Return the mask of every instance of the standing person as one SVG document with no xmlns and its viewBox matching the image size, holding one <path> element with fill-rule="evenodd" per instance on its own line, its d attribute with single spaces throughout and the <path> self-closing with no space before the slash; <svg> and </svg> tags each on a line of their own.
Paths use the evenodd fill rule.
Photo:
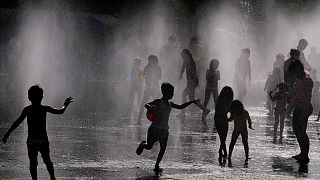
<svg viewBox="0 0 320 180">
<path fill-rule="evenodd" d="M 135 109 L 134 102 L 136 98 L 137 105 L 138 103 L 140 106 L 142 91 L 143 75 L 143 71 L 140 69 L 141 67 L 142 60 L 138 58 L 135 58 L 133 61 L 133 65 L 131 70 L 130 73 L 130 96 L 129 94 L 130 101 L 129 99 L 130 104 L 130 108 Z"/>
<path fill-rule="evenodd" d="M 214 122 L 217 132 L 219 136 L 220 142 L 219 152 L 219 156 L 218 161 L 219 159 L 219 164 L 224 166 L 225 164 L 226 163 L 222 161 L 222 158 L 227 158 L 226 140 L 228 132 L 228 127 L 227 114 L 230 110 L 230 105 L 233 100 L 233 93 L 234 95 L 232 88 L 228 86 L 224 86 L 226 87 L 223 87 L 217 99 L 217 104 L 216 102 L 215 109 Z"/>
<path fill-rule="evenodd" d="M 184 49 L 181 54 L 183 60 L 183 64 L 181 70 L 179 80 L 181 80 L 185 70 L 186 72 L 187 82 L 187 86 L 183 92 L 182 95 L 182 103 L 188 102 L 187 101 L 187 95 L 189 99 L 189 100 L 193 100 L 195 96 L 194 94 L 195 92 L 195 88 L 198 86 L 199 82 L 197 72 L 196 65 L 190 52 L 188 49 Z M 207 114 L 211 111 L 203 107 L 200 103 L 196 103 L 197 106 L 203 110 Z M 185 112 L 183 109 L 182 112 L 177 116 L 181 116 L 179 117 L 183 118 L 185 117 Z"/>
<path fill-rule="evenodd" d="M 271 116 L 273 115 L 273 110 L 274 104 L 271 100 L 269 96 L 270 92 L 276 89 L 277 85 L 282 82 L 282 74 L 280 69 L 276 67 L 274 67 L 272 74 L 268 76 L 268 78 L 265 85 L 264 91 L 267 91 L 267 103 L 268 111 L 269 109 L 268 115 Z"/>
<path fill-rule="evenodd" d="M 6 143 L 8 138 L 13 131 L 23 122 L 23 120 L 27 117 L 28 130 L 27 145 L 28 155 L 30 162 L 30 173 L 33 180 L 37 180 L 37 168 L 38 162 L 37 160 L 38 152 L 40 152 L 44 162 L 45 163 L 50 176 L 51 180 L 55 179 L 54 169 L 53 164 L 50 158 L 49 142 L 47 134 L 46 125 L 46 115 L 48 112 L 52 114 L 63 114 L 68 106 L 73 100 L 71 97 L 67 98 L 64 103 L 64 106 L 60 109 L 55 109 L 49 106 L 42 105 L 41 102 L 43 98 L 43 89 L 38 85 L 33 85 L 28 91 L 28 98 L 32 104 L 24 108 L 19 118 L 12 124 L 10 128 L 7 132 L 2 139 L 3 143 Z"/>
<path fill-rule="evenodd" d="M 180 46 L 178 45 L 177 40 L 175 35 L 170 35 L 168 39 L 168 43 L 161 48 L 160 53 L 159 59 L 161 67 L 162 67 L 164 72 L 163 74 L 163 78 L 161 78 L 165 81 L 172 82 L 175 84 L 173 85 L 177 84 L 177 76 L 176 76 L 178 67 L 181 67 L 181 62 L 179 61 L 179 57 L 181 50 Z"/>
<path fill-rule="evenodd" d="M 247 120 L 248 122 L 248 127 L 253 130 L 252 126 L 252 122 L 249 113 L 245 110 L 243 105 L 241 101 L 237 100 L 235 100 L 231 103 L 230 108 L 231 116 L 228 120 L 229 122 L 233 120 L 234 120 L 234 130 L 232 134 L 231 141 L 229 147 L 229 151 L 228 164 L 231 168 L 232 164 L 231 159 L 233 150 L 237 140 L 240 134 L 241 134 L 243 146 L 244 146 L 245 154 L 245 161 L 247 162 L 249 158 L 249 152 L 248 139 Z"/>
<path fill-rule="evenodd" d="M 220 72 L 218 69 L 219 65 L 219 61 L 216 59 L 212 59 L 210 63 L 210 65 L 209 69 L 207 69 L 206 73 L 206 77 L 207 83 L 206 84 L 205 95 L 204 106 L 206 109 L 209 102 L 211 94 L 213 95 L 213 97 L 215 105 L 216 106 L 218 94 L 218 82 L 220 79 Z M 202 121 L 206 121 L 204 120 L 207 115 L 208 111 L 203 111 L 202 117 Z"/>
<path fill-rule="evenodd" d="M 247 81 L 247 77 L 250 83 L 251 79 L 251 67 L 249 58 L 250 54 L 250 49 L 248 48 L 246 48 L 241 50 L 241 54 L 239 58 L 237 59 L 235 68 L 236 67 L 234 79 L 235 84 L 237 88 L 238 94 L 238 98 L 241 102 L 243 98 L 244 98 L 247 93 L 247 89 L 246 85 Z"/>
<path fill-rule="evenodd" d="M 278 68 L 280 69 L 282 74 L 282 79 L 283 77 L 283 72 L 284 74 L 283 70 L 285 59 L 284 60 L 284 55 L 280 53 L 276 55 L 276 60 L 273 64 L 273 68 Z"/>
<path fill-rule="evenodd" d="M 269 95 L 272 102 L 275 102 L 275 108 L 274 115 L 275 119 L 274 128 L 274 144 L 276 141 L 277 130 L 279 122 L 280 122 L 280 132 L 279 143 L 282 143 L 283 136 L 284 122 L 286 110 L 286 105 L 288 94 L 288 89 L 287 85 L 283 83 L 280 83 L 277 85 L 278 91 L 273 95 L 274 90 L 269 92 Z"/>
<path fill-rule="evenodd" d="M 201 97 L 204 93 L 205 85 L 205 72 L 207 64 L 207 51 L 205 47 L 205 46 L 202 45 L 199 40 L 199 37 L 196 36 L 192 36 L 189 43 L 188 48 L 190 50 L 190 54 L 191 53 L 196 65 L 199 81 L 199 86 L 198 90 L 196 94 L 199 96 L 200 93 Z"/>
<path fill-rule="evenodd" d="M 293 156 L 293 158 L 301 162 L 305 163 L 309 163 L 309 147 L 310 145 L 308 136 L 306 132 L 308 120 L 308 118 L 312 113 L 311 97 L 312 95 L 313 82 L 309 75 L 305 73 L 303 64 L 300 61 L 296 61 L 289 65 L 289 69 L 290 73 L 294 74 L 296 78 L 294 85 L 291 91 L 289 96 L 289 100 L 293 105 L 294 108 L 292 121 L 293 131 L 297 138 L 300 148 L 301 153 L 297 155 Z"/>
<path fill-rule="evenodd" d="M 308 45 L 308 43 L 306 39 L 300 39 L 297 47 L 297 51 L 298 49 L 300 53 L 299 59 L 302 63 L 303 64 L 305 69 L 309 72 L 310 72 L 312 68 L 309 63 L 306 59 L 304 53 L 304 51 Z"/>
<path fill-rule="evenodd" d="M 289 59 L 285 61 L 284 65 L 283 69 L 284 67 L 283 73 L 284 71 L 284 82 L 288 85 L 289 93 L 291 92 L 294 83 L 296 78 L 295 75 L 290 72 L 289 69 L 290 64 L 296 61 L 300 61 L 299 60 L 300 53 L 299 50 L 295 49 L 291 49 L 290 52 L 290 57 Z M 293 110 L 293 105 L 288 102 L 287 103 L 287 111 L 286 116 L 289 118 L 291 118 L 291 114 Z"/>
<path fill-rule="evenodd" d="M 161 85 L 162 99 L 156 99 L 149 103 L 145 104 L 145 108 L 153 112 L 157 118 L 153 121 L 148 130 L 147 141 L 142 141 L 135 152 L 139 155 L 143 152 L 144 149 L 151 150 L 155 142 L 159 141 L 160 145 L 160 150 L 156 161 L 155 168 L 153 169 L 156 173 L 163 172 L 159 165 L 162 159 L 166 149 L 169 133 L 169 124 L 168 126 L 169 116 L 172 108 L 179 109 L 183 109 L 190 105 L 199 101 L 200 100 L 193 100 L 185 103 L 181 105 L 178 105 L 174 103 L 169 101 L 173 97 L 174 93 L 174 86 L 168 83 L 164 83 Z"/>
<path fill-rule="evenodd" d="M 156 97 L 160 95 L 159 90 L 159 82 L 161 79 L 161 69 L 159 65 L 158 64 L 158 57 L 154 55 L 150 55 L 148 58 L 148 64 L 145 66 L 144 71 L 143 73 L 146 85 L 145 88 L 141 104 L 138 117 L 138 124 L 140 124 L 143 116 L 144 109 L 144 105 L 148 100 L 151 97 L 155 98 Z"/>
</svg>

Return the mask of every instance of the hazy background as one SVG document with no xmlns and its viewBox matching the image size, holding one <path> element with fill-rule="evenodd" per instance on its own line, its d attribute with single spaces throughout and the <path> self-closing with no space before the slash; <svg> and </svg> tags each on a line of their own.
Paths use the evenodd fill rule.
<svg viewBox="0 0 320 180">
<path fill-rule="evenodd" d="M 206 50 L 206 62 L 208 66 L 211 59 L 215 58 L 219 60 L 221 76 L 220 87 L 227 85 L 233 86 L 233 79 L 235 60 L 239 57 L 241 48 L 251 48 L 252 83 L 248 92 L 256 92 L 260 95 L 264 95 L 262 90 L 268 73 L 272 71 L 272 65 L 275 60 L 276 54 L 281 53 L 287 58 L 289 50 L 296 47 L 299 39 L 304 37 L 310 43 L 305 52 L 307 58 L 311 47 L 320 48 L 318 29 L 320 25 L 319 2 L 312 0 L 304 1 L 268 0 L 264 1 L 244 0 L 221 0 L 185 1 L 181 0 L 135 1 L 94 1 L 90 3 L 86 1 L 70 1 L 15 1 L 2 3 L 0 11 L 1 35 L 0 43 L 1 63 L 1 96 L 3 104 L 13 103 L 18 107 L 28 104 L 27 89 L 32 85 L 38 83 L 44 88 L 45 94 L 44 103 L 56 106 L 62 105 L 64 98 L 68 96 L 74 96 L 76 103 L 73 111 L 85 113 L 108 112 L 116 112 L 126 106 L 129 92 L 129 73 L 132 66 L 132 62 L 135 57 L 141 58 L 143 62 L 141 69 L 146 65 L 148 55 L 153 54 L 159 57 L 161 47 L 167 44 L 169 35 L 175 34 L 177 42 L 181 49 L 188 47 L 191 36 L 198 36 L 199 44 Z M 178 90 L 175 96 L 180 96 L 180 92 L 184 87 L 184 83 L 173 82 Z M 165 67 L 170 66 L 170 62 L 160 59 L 160 66 Z M 175 79 L 179 76 L 180 68 L 175 72 L 169 75 Z M 257 98 L 254 95 L 248 97 Z"/>
</svg>

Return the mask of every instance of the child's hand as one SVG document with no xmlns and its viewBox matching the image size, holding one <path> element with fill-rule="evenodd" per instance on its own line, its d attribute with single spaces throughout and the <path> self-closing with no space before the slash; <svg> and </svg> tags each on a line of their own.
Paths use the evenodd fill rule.
<svg viewBox="0 0 320 180">
<path fill-rule="evenodd" d="M 73 103 L 73 98 L 71 97 L 69 97 L 65 100 L 64 105 L 66 108 L 72 101 Z"/>
<path fill-rule="evenodd" d="M 3 144 L 5 144 L 7 142 L 8 136 L 5 135 L 2 139 Z"/>
<path fill-rule="evenodd" d="M 193 100 L 193 103 L 196 104 L 200 103 L 200 99 L 197 99 Z"/>
<path fill-rule="evenodd" d="M 252 128 L 252 126 L 249 126 L 249 129 L 254 130 L 256 130 Z"/>
</svg>

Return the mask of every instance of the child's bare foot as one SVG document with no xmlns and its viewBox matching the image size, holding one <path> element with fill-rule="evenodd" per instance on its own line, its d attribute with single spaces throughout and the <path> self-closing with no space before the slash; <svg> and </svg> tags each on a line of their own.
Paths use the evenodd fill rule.
<svg viewBox="0 0 320 180">
<path fill-rule="evenodd" d="M 154 166 L 156 167 L 152 170 L 156 173 L 160 173 L 163 172 L 163 169 L 158 166 Z"/>
</svg>

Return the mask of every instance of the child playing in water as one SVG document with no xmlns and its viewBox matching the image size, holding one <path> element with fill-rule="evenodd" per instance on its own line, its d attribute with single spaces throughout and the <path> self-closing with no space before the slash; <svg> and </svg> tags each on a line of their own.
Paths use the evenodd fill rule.
<svg viewBox="0 0 320 180">
<path fill-rule="evenodd" d="M 216 59 L 212 59 L 210 63 L 210 68 L 207 70 L 206 75 L 207 85 L 206 83 L 205 95 L 204 106 L 206 110 L 210 97 L 211 93 L 213 96 L 214 101 L 215 105 L 216 106 L 218 94 L 218 82 L 220 79 L 220 72 L 221 71 L 217 70 L 219 66 L 219 61 Z M 206 121 L 204 119 L 209 112 L 210 111 L 203 111 L 202 117 L 202 121 Z"/>
<path fill-rule="evenodd" d="M 146 84 L 141 102 L 141 104 L 138 117 L 138 122 L 139 126 L 141 124 L 141 120 L 143 116 L 144 111 L 144 107 L 143 107 L 146 102 L 148 102 L 149 98 L 151 97 L 155 98 L 159 96 L 160 95 L 159 88 L 159 83 L 161 79 L 161 68 L 159 65 L 158 61 L 158 57 L 154 55 L 150 55 L 148 58 L 148 64 L 145 66 L 143 74 L 144 76 L 145 84 Z"/>
<path fill-rule="evenodd" d="M 224 161 L 227 156 L 226 141 L 228 131 L 228 127 L 227 114 L 230 110 L 230 105 L 233 100 L 233 93 L 234 95 L 232 88 L 228 86 L 225 86 L 221 91 L 217 99 L 217 103 L 215 107 L 214 123 L 218 134 L 220 139 L 219 158 L 219 164 L 223 166 L 226 164 L 222 161 L 222 157 L 224 157 Z"/>
<path fill-rule="evenodd" d="M 270 92 L 276 88 L 279 83 L 283 82 L 282 77 L 282 73 L 280 69 L 276 67 L 274 67 L 272 74 L 268 76 L 268 78 L 266 82 L 264 90 L 266 91 L 267 89 L 267 106 L 269 111 L 268 114 L 271 117 L 273 115 L 273 111 L 274 105 L 273 101 L 271 101 L 269 94 Z"/>
<path fill-rule="evenodd" d="M 232 167 L 231 159 L 233 150 L 237 140 L 240 134 L 241 134 L 243 146 L 244 146 L 245 154 L 245 161 L 247 162 L 249 158 L 249 152 L 248 139 L 247 120 L 248 122 L 248 127 L 253 130 L 252 126 L 252 122 L 250 117 L 248 111 L 245 110 L 243 105 L 241 101 L 237 100 L 235 100 L 231 103 L 230 108 L 231 116 L 228 120 L 229 122 L 233 120 L 234 120 L 234 130 L 232 134 L 231 141 L 229 148 L 228 166 Z"/>
<path fill-rule="evenodd" d="M 269 92 L 269 95 L 272 102 L 275 102 L 275 109 L 274 114 L 275 118 L 274 129 L 274 144 L 276 141 L 277 128 L 280 121 L 280 134 L 279 143 L 282 143 L 283 136 L 284 122 L 285 117 L 286 113 L 286 105 L 288 94 L 288 87 L 286 84 L 282 83 L 280 83 L 279 85 L 278 83 L 276 90 L 277 88 L 280 90 L 273 95 L 274 90 Z"/>
<path fill-rule="evenodd" d="M 72 98 L 70 97 L 65 100 L 64 105 L 61 109 L 55 109 L 49 106 L 45 106 L 41 104 L 43 96 L 43 89 L 38 85 L 33 85 L 28 91 L 28 97 L 32 104 L 23 109 L 22 113 L 18 119 L 14 122 L 8 131 L 2 139 L 3 143 L 7 143 L 6 142 L 12 131 L 16 129 L 23 121 L 27 116 L 28 132 L 27 145 L 28 155 L 30 162 L 30 171 L 32 179 L 35 180 L 37 179 L 37 168 L 38 162 L 37 160 L 38 152 L 40 152 L 44 162 L 45 163 L 50 176 L 51 180 L 55 179 L 53 163 L 51 161 L 49 153 L 50 152 L 49 147 L 49 143 L 46 128 L 46 115 L 48 112 L 54 114 L 63 114 L 65 111 L 67 106 L 72 102 Z"/>
<path fill-rule="evenodd" d="M 169 122 L 169 116 L 172 108 L 179 109 L 183 109 L 192 104 L 200 101 L 198 100 L 193 100 L 185 103 L 181 105 L 178 105 L 174 103 L 169 101 L 173 97 L 174 93 L 174 88 L 171 84 L 167 83 L 163 83 L 161 86 L 162 98 L 160 99 L 156 99 L 149 103 L 145 104 L 145 108 L 155 113 L 159 113 L 154 117 L 158 117 L 153 121 L 148 130 L 147 141 L 142 141 L 135 152 L 139 155 L 143 152 L 144 149 L 151 150 L 155 142 L 159 141 L 160 145 L 160 149 L 155 166 L 153 170 L 157 173 L 163 172 L 159 166 L 166 149 L 169 133 L 168 128 L 169 130 L 168 120 Z"/>
</svg>

